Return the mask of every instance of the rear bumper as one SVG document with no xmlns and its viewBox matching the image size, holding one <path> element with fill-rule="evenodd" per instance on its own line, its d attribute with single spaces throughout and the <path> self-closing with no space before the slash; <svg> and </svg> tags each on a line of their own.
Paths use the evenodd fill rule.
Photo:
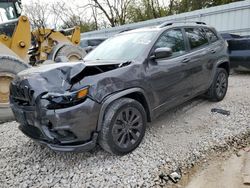
<svg viewBox="0 0 250 188">
<path fill-rule="evenodd" d="M 67 151 L 71 152 L 74 151 L 89 151 L 95 147 L 98 135 L 96 131 L 97 122 L 99 114 L 100 109 L 100 105 L 91 99 L 87 99 L 82 103 L 72 107 L 55 110 L 41 109 L 31 108 L 21 107 L 17 105 L 12 103 L 11 107 L 16 119 L 20 124 L 19 129 L 27 136 L 33 139 L 38 142 L 46 145 L 53 150 L 58 151 L 66 152 Z"/>
</svg>

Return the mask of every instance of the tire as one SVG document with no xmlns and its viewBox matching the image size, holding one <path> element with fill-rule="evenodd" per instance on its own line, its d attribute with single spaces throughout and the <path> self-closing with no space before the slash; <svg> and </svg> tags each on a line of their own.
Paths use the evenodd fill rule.
<svg viewBox="0 0 250 188">
<path fill-rule="evenodd" d="M 206 96 L 212 101 L 217 102 L 223 100 L 227 92 L 228 86 L 228 74 L 226 70 L 222 68 L 217 68 L 215 76 L 213 82 L 208 91 Z"/>
<path fill-rule="evenodd" d="M 104 115 L 104 120 L 102 125 L 102 129 L 100 132 L 98 141 L 101 147 L 108 152 L 118 155 L 124 155 L 131 152 L 138 147 L 142 140 L 145 134 L 146 124 L 147 123 L 146 118 L 146 113 L 143 107 L 140 103 L 135 100 L 127 98 L 121 98 L 111 103 Z"/>
<path fill-rule="evenodd" d="M 19 60 L 15 58 L 6 56 L 0 56 L 0 122 L 3 122 L 15 119 L 10 108 L 9 103 L 9 84 L 17 74 L 17 73 L 30 67 L 30 66 Z"/>
<path fill-rule="evenodd" d="M 70 45 L 66 45 L 64 46 L 58 50 L 58 51 L 54 59 L 55 60 L 60 57 L 65 57 L 69 60 L 67 61 L 73 62 L 81 60 L 85 57 L 87 53 L 81 48 L 78 46 Z"/>
</svg>

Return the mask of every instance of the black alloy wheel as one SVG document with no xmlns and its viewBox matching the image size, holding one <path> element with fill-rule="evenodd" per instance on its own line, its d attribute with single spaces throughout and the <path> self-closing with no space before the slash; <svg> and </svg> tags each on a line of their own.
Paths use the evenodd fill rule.
<svg viewBox="0 0 250 188">
<path fill-rule="evenodd" d="M 115 144 L 121 148 L 127 148 L 131 146 L 137 142 L 140 137 L 141 134 L 143 134 L 143 122 L 141 114 L 136 108 L 132 107 L 128 107 L 119 112 L 119 113 L 115 121 L 115 123 L 112 129 L 112 136 L 114 140 Z"/>
<path fill-rule="evenodd" d="M 212 84 L 206 94 L 207 97 L 212 101 L 218 102 L 219 101 L 223 100 L 227 92 L 228 86 L 228 74 L 226 70 L 222 68 L 217 68 L 215 76 Z"/>
<path fill-rule="evenodd" d="M 103 118 L 102 128 L 100 132 L 98 141 L 102 148 L 107 151 L 113 154 L 120 155 L 124 155 L 136 149 L 141 142 L 144 136 L 147 122 L 146 113 L 144 108 L 141 103 L 133 99 L 127 98 L 120 98 L 110 104 L 109 108 L 105 111 L 104 120 Z"/>
<path fill-rule="evenodd" d="M 216 83 L 216 92 L 218 97 L 220 98 L 224 96 L 227 90 L 227 74 L 226 76 L 225 72 L 220 72 L 218 75 Z"/>
</svg>

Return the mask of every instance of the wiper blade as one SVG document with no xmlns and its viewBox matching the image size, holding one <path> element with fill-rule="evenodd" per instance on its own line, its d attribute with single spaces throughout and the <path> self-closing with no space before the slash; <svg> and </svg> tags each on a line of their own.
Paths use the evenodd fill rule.
<svg viewBox="0 0 250 188">
<path fill-rule="evenodd" d="M 130 65 L 133 61 L 130 60 L 119 64 L 118 67 L 121 67 Z"/>
</svg>

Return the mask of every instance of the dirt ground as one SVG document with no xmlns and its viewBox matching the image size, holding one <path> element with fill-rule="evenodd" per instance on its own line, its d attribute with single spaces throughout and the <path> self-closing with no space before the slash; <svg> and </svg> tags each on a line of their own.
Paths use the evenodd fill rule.
<svg viewBox="0 0 250 188">
<path fill-rule="evenodd" d="M 184 176 L 184 180 L 181 183 L 181 187 L 190 188 L 250 188 L 250 146 L 236 153 L 232 154 L 223 154 L 216 158 L 205 164 L 192 175 L 188 175 Z"/>
</svg>

